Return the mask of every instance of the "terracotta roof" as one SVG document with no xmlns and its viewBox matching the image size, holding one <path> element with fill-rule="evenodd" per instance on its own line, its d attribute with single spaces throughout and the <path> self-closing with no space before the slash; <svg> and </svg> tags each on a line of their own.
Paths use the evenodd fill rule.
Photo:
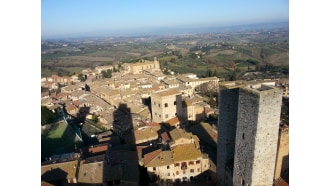
<svg viewBox="0 0 330 186">
<path fill-rule="evenodd" d="M 204 107 L 205 111 L 204 109 L 205 114 L 212 113 L 216 112 L 214 110 L 214 109 L 208 107 Z"/>
<path fill-rule="evenodd" d="M 184 144 L 176 146 L 172 149 L 173 153 L 173 161 L 175 162 L 179 162 L 183 161 L 196 159 L 202 157 L 202 154 L 200 150 L 195 147 L 195 144 L 191 143 L 193 144 Z"/>
<path fill-rule="evenodd" d="M 274 186 L 289 186 L 289 184 L 282 178 L 281 177 L 277 178 L 274 182 Z"/>
<path fill-rule="evenodd" d="M 56 186 L 53 184 L 49 183 L 45 181 L 41 181 L 41 186 Z"/>
<path fill-rule="evenodd" d="M 168 165 L 173 164 L 173 156 L 171 151 L 162 151 L 159 153 L 152 159 L 147 163 L 146 162 L 144 166 L 149 167 L 154 167 Z"/>
<path fill-rule="evenodd" d="M 74 105 L 72 104 L 68 104 L 67 106 L 66 104 L 66 110 L 69 112 L 73 110 L 79 109 Z"/>
<path fill-rule="evenodd" d="M 155 122 L 152 122 L 147 125 L 149 126 L 160 126 L 160 124 Z"/>
<path fill-rule="evenodd" d="M 100 153 L 104 152 L 108 150 L 108 144 L 104 144 L 100 145 L 91 147 L 87 147 L 82 149 L 84 156 L 88 156 L 93 154 Z"/>
<path fill-rule="evenodd" d="M 50 164 L 41 166 L 41 180 L 48 181 L 53 181 L 64 180 L 74 178 L 77 170 L 78 160 L 74 160 L 76 161 L 71 161 L 67 162 Z"/>
<path fill-rule="evenodd" d="M 136 151 L 138 154 L 142 154 L 142 150 L 145 148 L 150 147 L 148 146 L 136 146 Z"/>
<path fill-rule="evenodd" d="M 91 163 L 85 163 L 81 162 L 78 176 L 78 182 L 81 183 L 103 183 L 103 161 L 99 162 Z"/>
<path fill-rule="evenodd" d="M 146 165 L 147 164 L 152 160 L 158 155 L 159 155 L 160 152 L 161 154 L 161 149 L 158 149 L 154 151 L 144 155 L 144 164 Z"/>
<path fill-rule="evenodd" d="M 148 141 L 157 139 L 158 138 L 158 134 L 157 131 L 160 130 L 160 126 L 157 126 L 153 127 L 147 127 L 139 129 L 134 131 L 135 140 L 136 144 L 141 143 Z"/>
<path fill-rule="evenodd" d="M 171 137 L 174 141 L 179 139 L 182 138 L 191 139 L 190 136 L 191 138 L 192 134 L 184 131 L 185 130 L 177 128 L 175 129 L 174 129 L 169 132 Z"/>
<path fill-rule="evenodd" d="M 171 139 L 170 138 L 167 132 L 166 131 L 162 133 L 161 134 L 161 138 L 165 141 L 167 142 Z"/>
<path fill-rule="evenodd" d="M 165 123 L 169 124 L 170 126 L 174 126 L 179 123 L 180 123 L 179 118 L 177 117 L 173 117 L 175 118 L 172 118 L 164 122 Z"/>
<path fill-rule="evenodd" d="M 175 89 L 168 89 L 159 91 L 153 93 L 153 96 L 162 97 L 172 95 L 176 95 L 181 93 L 179 92 Z"/>
<path fill-rule="evenodd" d="M 73 104 L 77 106 L 79 106 L 87 102 L 85 101 L 87 100 L 81 99 L 73 101 Z"/>
<path fill-rule="evenodd" d="M 44 97 L 49 96 L 49 92 L 42 92 L 41 95 L 41 97 Z"/>
</svg>

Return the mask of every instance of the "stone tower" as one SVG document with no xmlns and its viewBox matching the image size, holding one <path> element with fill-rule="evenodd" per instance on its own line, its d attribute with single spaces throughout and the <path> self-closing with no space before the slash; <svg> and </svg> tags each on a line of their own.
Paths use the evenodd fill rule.
<svg viewBox="0 0 330 186">
<path fill-rule="evenodd" d="M 157 57 L 154 57 L 154 61 L 155 69 L 160 69 L 160 64 L 158 60 L 157 61 Z"/>
<path fill-rule="evenodd" d="M 235 146 L 236 131 L 237 123 L 238 101 L 239 97 L 239 88 L 244 84 L 237 82 L 226 82 L 220 83 L 219 90 L 219 108 L 218 123 L 219 121 L 218 130 L 217 157 L 217 169 L 218 185 L 224 185 L 232 183 L 232 178 L 234 160 Z"/>
<path fill-rule="evenodd" d="M 236 82 L 227 82 L 220 84 L 219 98 L 218 143 L 217 165 L 218 185 L 247 185 L 251 186 L 256 185 L 272 185 L 273 183 L 276 155 L 278 140 L 278 131 L 279 127 L 282 98 L 282 92 L 278 89 L 274 87 L 262 85 L 246 85 Z"/>
</svg>

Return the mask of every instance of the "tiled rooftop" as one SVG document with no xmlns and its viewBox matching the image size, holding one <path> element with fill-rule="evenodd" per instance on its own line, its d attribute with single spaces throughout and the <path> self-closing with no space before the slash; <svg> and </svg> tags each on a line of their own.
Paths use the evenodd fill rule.
<svg viewBox="0 0 330 186">
<path fill-rule="evenodd" d="M 145 164 L 146 167 L 154 167 L 168 165 L 173 164 L 173 159 L 172 152 L 170 151 L 160 151 L 156 156 L 146 163 Z"/>
<path fill-rule="evenodd" d="M 78 176 L 78 182 L 81 183 L 103 183 L 103 166 L 104 162 L 102 160 L 101 162 L 89 163 L 85 163 L 81 162 Z"/>
<path fill-rule="evenodd" d="M 170 126 L 174 126 L 179 123 L 180 123 L 179 118 L 177 117 L 173 117 L 175 118 L 172 118 L 164 122 L 165 123 L 169 124 Z"/>
<path fill-rule="evenodd" d="M 172 95 L 176 95 L 181 93 L 179 92 L 175 89 L 168 89 L 159 91 L 153 93 L 154 96 L 162 97 Z"/>
<path fill-rule="evenodd" d="M 50 164 L 41 166 L 41 179 L 47 181 L 65 180 L 66 179 L 75 178 L 75 175 L 77 170 L 78 160 L 74 160 L 76 161 L 71 161 L 67 162 Z"/>
<path fill-rule="evenodd" d="M 201 151 L 196 148 L 194 143 L 190 144 L 184 144 L 176 146 L 172 149 L 173 153 L 173 160 L 174 162 L 178 162 L 183 161 L 196 159 L 202 157 L 202 155 Z"/>
</svg>

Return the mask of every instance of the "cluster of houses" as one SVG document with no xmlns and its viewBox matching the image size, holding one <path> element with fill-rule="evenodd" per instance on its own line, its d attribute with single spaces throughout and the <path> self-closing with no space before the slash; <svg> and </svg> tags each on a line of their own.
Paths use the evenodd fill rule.
<svg viewBox="0 0 330 186">
<path fill-rule="evenodd" d="M 199 123 L 211 115 L 217 113 L 215 109 L 210 107 L 198 93 L 202 91 L 210 91 L 217 92 L 219 85 L 219 77 L 198 78 L 195 74 L 169 75 L 164 75 L 161 71 L 159 63 L 155 57 L 154 61 L 143 60 L 137 63 L 125 64 L 121 65 L 120 72 L 113 72 L 111 78 L 103 78 L 101 72 L 109 69 L 120 68 L 111 66 L 98 67 L 94 70 L 88 69 L 82 71 L 87 78 L 85 82 L 80 82 L 76 76 L 70 78 L 54 76 L 50 78 L 42 78 L 42 86 L 51 89 L 57 89 L 56 84 L 64 85 L 59 93 L 45 92 L 41 94 L 41 104 L 51 110 L 64 109 L 69 116 L 78 118 L 83 117 L 91 119 L 94 115 L 99 118 L 99 124 L 108 129 L 112 129 L 116 134 L 102 133 L 97 135 L 98 145 L 77 149 L 72 153 L 52 156 L 42 163 L 42 185 L 64 185 L 72 183 L 82 185 L 137 185 L 141 183 L 139 166 L 146 168 L 149 178 L 153 180 L 159 179 L 174 182 L 191 181 L 202 173 L 215 168 L 213 162 L 201 148 L 200 139 L 216 148 L 217 138 L 217 129 L 208 123 Z M 192 123 L 197 124 L 204 130 L 197 129 L 195 124 L 192 128 L 193 134 L 184 129 Z M 262 83 L 270 85 L 274 85 L 279 82 L 271 80 Z M 284 91 L 288 91 L 288 85 L 283 83 Z"/>
<path fill-rule="evenodd" d="M 138 115 L 141 120 L 148 121 L 165 122 L 176 117 L 183 121 L 199 121 L 207 117 L 215 111 L 200 97 L 196 93 L 203 89 L 207 89 L 215 92 L 218 85 L 219 79 L 215 77 L 209 78 L 198 78 L 193 74 L 184 74 L 179 76 L 162 74 L 159 66 L 159 62 L 155 59 L 155 61 L 144 61 L 132 64 L 123 64 L 120 72 L 113 72 L 111 78 L 101 78 L 101 74 L 102 70 L 112 69 L 111 65 L 103 68 L 99 67 L 92 72 L 85 74 L 88 78 L 85 82 L 76 82 L 75 77 L 68 81 L 66 76 L 66 81 L 59 80 L 59 78 L 42 78 L 42 85 L 54 83 L 55 86 L 59 81 L 64 83 L 60 93 L 52 93 L 46 92 L 42 93 L 41 104 L 54 111 L 60 107 L 65 107 L 66 112 L 70 115 L 74 117 L 84 116 L 90 118 L 94 115 L 98 116 L 101 125 L 108 129 L 112 129 L 116 118 L 113 114 L 122 104 L 130 109 L 130 113 Z M 172 107 L 170 103 L 168 108 L 148 106 L 148 102 L 152 100 L 173 99 L 179 99 L 177 105 L 179 112 L 165 114 L 166 110 L 170 110 Z M 176 93 L 169 95 L 165 95 L 167 91 Z M 151 110 L 157 110 L 157 115 L 151 112 Z M 139 124 L 134 122 L 136 128 Z M 157 119 L 160 115 L 163 119 Z"/>
<path fill-rule="evenodd" d="M 101 142 L 97 145 L 77 149 L 75 152 L 57 155 L 48 158 L 47 161 L 42 162 L 41 171 L 41 175 L 42 185 L 64 185 L 68 184 L 89 185 L 139 185 L 142 180 L 140 180 L 140 174 L 139 166 L 147 169 L 148 176 L 152 180 L 160 179 L 170 182 L 192 181 L 200 174 L 210 169 L 210 161 L 207 154 L 202 152 L 199 142 L 199 138 L 191 133 L 179 128 L 173 128 L 169 130 L 158 124 L 154 124 L 140 128 L 130 135 L 125 137 L 126 144 L 121 144 L 117 136 L 98 134 L 97 138 Z"/>
</svg>

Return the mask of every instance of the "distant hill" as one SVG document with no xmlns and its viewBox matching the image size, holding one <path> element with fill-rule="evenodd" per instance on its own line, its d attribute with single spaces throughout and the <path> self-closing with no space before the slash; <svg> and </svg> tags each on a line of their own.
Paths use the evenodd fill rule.
<svg viewBox="0 0 330 186">
<path fill-rule="evenodd" d="M 209 33 L 236 32 L 258 30 L 280 28 L 289 28 L 289 22 L 273 22 L 271 23 L 260 23 L 250 24 L 225 26 L 223 25 L 188 25 L 176 27 L 165 27 L 151 28 L 128 30 L 116 30 L 118 31 L 110 30 L 106 30 L 91 32 L 86 32 L 67 34 L 52 36 L 41 36 L 42 40 L 66 39 L 81 38 L 109 37 L 128 36 L 144 36 L 151 35 L 186 34 Z"/>
</svg>

